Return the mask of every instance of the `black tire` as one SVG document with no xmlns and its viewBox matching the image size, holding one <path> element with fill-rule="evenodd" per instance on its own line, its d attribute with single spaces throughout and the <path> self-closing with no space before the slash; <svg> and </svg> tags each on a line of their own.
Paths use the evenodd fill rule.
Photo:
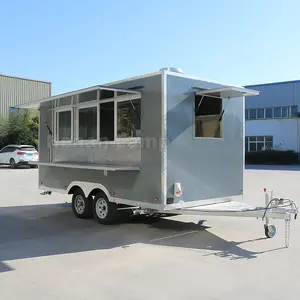
<svg viewBox="0 0 300 300">
<path fill-rule="evenodd" d="M 93 202 L 93 210 L 94 218 L 101 224 L 111 224 L 117 221 L 118 217 L 117 205 L 116 204 L 109 201 L 107 197 L 104 192 L 100 192 L 95 195 Z"/>
<path fill-rule="evenodd" d="M 269 225 L 264 227 L 265 231 L 265 236 L 268 238 L 273 238 L 276 234 L 276 227 L 273 225 Z"/>
<path fill-rule="evenodd" d="M 14 159 L 12 157 L 10 160 L 10 167 L 11 169 L 15 169 L 17 166 Z"/>
<path fill-rule="evenodd" d="M 84 219 L 88 219 L 93 217 L 93 205 L 92 198 L 90 197 L 86 198 L 83 192 L 80 188 L 79 188 L 74 191 L 72 198 L 72 208 L 73 212 L 77 218 Z"/>
<path fill-rule="evenodd" d="M 30 165 L 30 168 L 38 168 L 38 166 L 36 165 Z"/>
</svg>

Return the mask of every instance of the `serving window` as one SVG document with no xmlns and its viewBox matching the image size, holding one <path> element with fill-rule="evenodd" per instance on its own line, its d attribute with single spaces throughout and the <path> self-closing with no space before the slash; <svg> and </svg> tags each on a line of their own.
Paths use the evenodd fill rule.
<svg viewBox="0 0 300 300">
<path fill-rule="evenodd" d="M 70 110 L 64 110 L 60 111 L 56 111 L 56 125 L 57 129 L 56 134 L 56 140 L 62 142 L 71 142 L 72 140 L 72 111 Z"/>
<path fill-rule="evenodd" d="M 68 98 L 68 104 L 64 102 L 65 106 L 61 107 L 60 99 L 55 103 L 59 104 L 54 108 L 55 122 L 55 138 L 54 142 L 57 144 L 62 143 L 70 143 L 74 144 L 84 142 L 84 143 L 130 141 L 136 142 L 141 136 L 141 97 L 140 93 L 109 90 L 97 90 L 80 93 L 72 96 L 70 101 Z"/>
<path fill-rule="evenodd" d="M 98 109 L 96 105 L 92 107 L 80 108 L 78 110 L 78 129 L 79 133 L 78 138 L 80 140 L 97 140 L 97 113 Z"/>
<path fill-rule="evenodd" d="M 222 111 L 222 98 L 210 97 L 211 96 L 196 95 L 195 98 L 195 137 L 212 138 L 222 138 L 222 121 L 221 117 Z"/>
<path fill-rule="evenodd" d="M 132 138 L 141 136 L 141 122 L 140 118 L 141 112 L 141 99 L 135 99 L 137 100 L 117 102 L 117 138 Z"/>
</svg>

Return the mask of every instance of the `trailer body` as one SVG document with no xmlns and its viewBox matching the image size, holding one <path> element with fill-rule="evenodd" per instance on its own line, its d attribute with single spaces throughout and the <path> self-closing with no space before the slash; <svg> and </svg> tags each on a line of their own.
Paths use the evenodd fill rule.
<svg viewBox="0 0 300 300">
<path fill-rule="evenodd" d="M 265 207 L 255 207 L 239 202 L 243 193 L 244 151 L 245 97 L 258 95 L 257 91 L 197 78 L 178 72 L 163 69 L 158 72 L 83 89 L 20 105 L 23 108 L 40 108 L 39 135 L 39 188 L 51 192 L 73 194 L 72 202 L 75 215 L 79 217 L 88 217 L 95 216 L 100 222 L 105 223 L 116 215 L 117 210 L 146 211 L 154 213 L 197 214 L 201 215 L 257 217 L 266 218 L 265 232 L 268 237 L 274 236 L 274 226 L 269 224 L 269 217 L 284 219 L 288 225 L 292 214 L 297 214 L 298 210 L 293 201 L 273 199 L 266 194 Z"/>
<path fill-rule="evenodd" d="M 207 81 L 193 79 L 178 73 L 162 71 L 148 76 L 105 85 L 111 88 L 127 90 L 136 87 L 141 94 L 141 137 L 134 138 L 129 141 L 123 140 L 108 142 L 95 141 L 81 143 L 76 140 L 76 130 L 78 122 L 78 115 L 75 109 L 89 105 L 88 101 L 83 104 L 75 105 L 72 109 L 72 142 L 59 142 L 49 134 L 47 126 L 43 123 L 43 119 L 47 121 L 53 133 L 57 130 L 55 126 L 55 114 L 70 108 L 66 105 L 55 107 L 56 99 L 40 103 L 40 115 L 41 113 L 39 148 L 40 158 L 39 165 L 39 188 L 61 192 L 70 192 L 75 182 L 88 183 L 85 191 L 90 192 L 91 184 L 97 184 L 103 188 L 111 199 L 115 202 L 155 209 L 160 211 L 202 203 L 209 203 L 243 195 L 244 143 L 243 133 L 244 127 L 244 96 L 236 97 L 229 99 L 222 98 L 222 106 L 225 110 L 222 120 L 222 132 L 220 138 L 204 137 L 195 137 L 195 95 L 200 90 L 223 88 L 227 86 Z M 180 183 L 183 194 L 177 198 L 174 194 L 174 183 Z M 121 168 L 125 169 L 111 171 L 110 167 Z M 91 167 L 95 168 L 79 168 L 80 164 Z M 59 99 L 67 98 L 62 95 Z"/>
</svg>

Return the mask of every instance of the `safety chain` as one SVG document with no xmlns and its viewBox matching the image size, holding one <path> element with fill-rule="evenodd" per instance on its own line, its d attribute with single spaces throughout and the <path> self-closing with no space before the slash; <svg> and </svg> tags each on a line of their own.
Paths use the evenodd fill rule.
<svg viewBox="0 0 300 300">
<path fill-rule="evenodd" d="M 290 217 L 286 219 L 285 220 L 285 244 L 286 248 L 288 248 L 290 243 L 291 227 L 291 219 Z"/>
</svg>

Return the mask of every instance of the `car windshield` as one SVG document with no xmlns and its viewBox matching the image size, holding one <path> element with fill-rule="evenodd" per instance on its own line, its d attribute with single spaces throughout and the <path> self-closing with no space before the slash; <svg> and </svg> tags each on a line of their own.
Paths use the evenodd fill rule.
<svg viewBox="0 0 300 300">
<path fill-rule="evenodd" d="M 24 147 L 20 147 L 19 150 L 26 151 L 36 151 L 35 147 L 31 146 L 26 146 Z"/>
</svg>

